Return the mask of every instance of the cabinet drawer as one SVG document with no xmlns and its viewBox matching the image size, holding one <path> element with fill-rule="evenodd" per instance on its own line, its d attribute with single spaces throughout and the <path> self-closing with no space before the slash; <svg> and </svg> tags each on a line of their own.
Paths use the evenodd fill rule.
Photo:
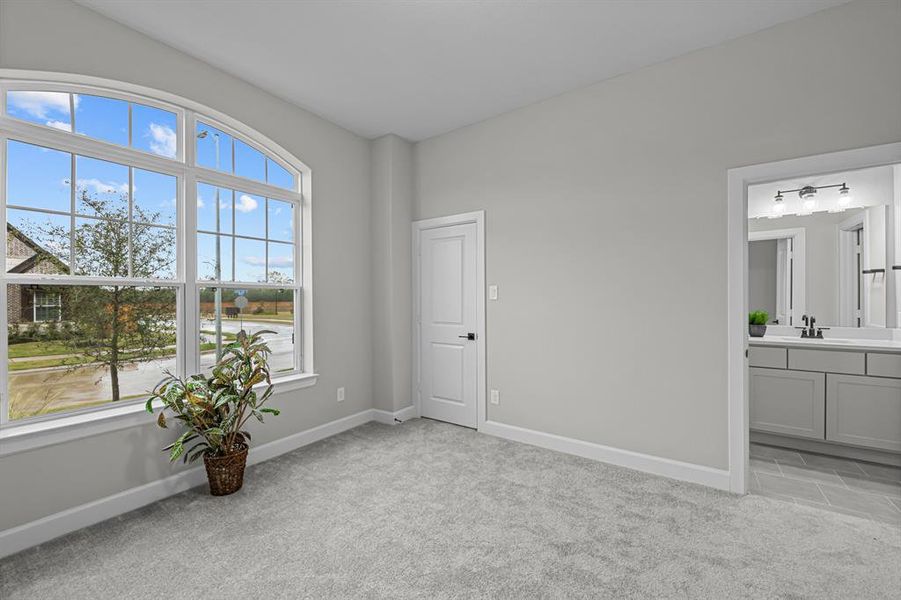
<svg viewBox="0 0 901 600">
<path fill-rule="evenodd" d="M 855 376 L 827 374 L 826 436 L 827 440 L 885 450 L 901 451 L 901 380 L 876 377 Z"/>
<path fill-rule="evenodd" d="M 865 354 L 861 352 L 831 351 L 827 350 L 800 349 L 791 348 L 788 352 L 788 368 L 798 370 L 863 375 L 865 371 Z"/>
<path fill-rule="evenodd" d="M 901 354 L 867 353 L 867 374 L 876 376 L 901 378 Z"/>
<path fill-rule="evenodd" d="M 821 440 L 825 439 L 825 373 L 819 373 L 761 368 L 749 368 L 750 427 L 754 430 Z"/>
<path fill-rule="evenodd" d="M 749 346 L 749 367 L 763 367 L 784 369 L 787 368 L 787 349 L 774 347 Z"/>
</svg>

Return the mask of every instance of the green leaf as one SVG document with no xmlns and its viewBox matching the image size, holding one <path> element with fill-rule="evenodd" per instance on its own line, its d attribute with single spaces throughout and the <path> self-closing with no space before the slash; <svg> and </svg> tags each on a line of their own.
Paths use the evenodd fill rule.
<svg viewBox="0 0 901 600">
<path fill-rule="evenodd" d="M 270 407 L 260 408 L 260 412 L 264 413 L 268 413 L 273 415 L 276 416 L 280 415 L 280 410 L 278 409 L 272 408 Z"/>
<path fill-rule="evenodd" d="M 164 411 L 161 410 L 158 416 L 157 421 L 157 425 L 162 428 L 167 428 L 167 425 Z"/>
</svg>

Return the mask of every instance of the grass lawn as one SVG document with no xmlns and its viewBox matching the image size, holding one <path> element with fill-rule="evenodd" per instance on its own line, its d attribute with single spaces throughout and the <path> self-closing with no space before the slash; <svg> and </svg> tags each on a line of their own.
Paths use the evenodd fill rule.
<svg viewBox="0 0 901 600">
<path fill-rule="evenodd" d="M 244 319 L 250 321 L 258 318 L 268 320 L 282 321 L 289 322 L 293 321 L 293 314 L 286 312 L 280 312 L 277 314 L 273 312 L 262 312 L 264 313 L 246 314 L 244 315 Z"/>
<path fill-rule="evenodd" d="M 72 347 L 61 341 L 51 341 L 47 342 L 29 342 L 10 344 L 8 348 L 8 352 L 9 358 L 23 358 L 41 356 L 48 356 L 64 354 L 71 354 L 73 351 Z"/>
</svg>

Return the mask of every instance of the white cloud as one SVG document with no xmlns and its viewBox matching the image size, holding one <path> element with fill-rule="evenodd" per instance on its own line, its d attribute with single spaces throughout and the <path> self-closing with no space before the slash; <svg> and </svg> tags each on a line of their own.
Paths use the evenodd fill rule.
<svg viewBox="0 0 901 600">
<path fill-rule="evenodd" d="M 202 197 L 198 196 L 197 199 L 197 207 L 199 208 L 203 208 L 205 207 L 205 203 Z"/>
<path fill-rule="evenodd" d="M 128 183 L 105 182 L 95 178 L 90 178 L 88 179 L 77 179 L 77 188 L 86 188 L 90 189 L 97 194 L 106 194 L 113 193 L 128 194 Z"/>
<path fill-rule="evenodd" d="M 236 210 L 244 213 L 248 213 L 258 208 L 258 204 L 257 200 L 250 196 L 246 194 L 242 194 L 239 199 L 235 206 Z"/>
<path fill-rule="evenodd" d="M 242 258 L 246 264 L 254 266 L 265 266 L 265 257 L 247 256 Z"/>
<path fill-rule="evenodd" d="M 159 155 L 172 158 L 176 156 L 177 135 L 171 128 L 165 125 L 161 125 L 150 122 L 148 129 L 148 135 L 151 137 L 150 146 L 151 151 Z"/>
<path fill-rule="evenodd" d="M 288 267 L 293 265 L 293 257 L 289 256 L 282 256 L 278 257 L 270 257 L 269 262 L 269 267 Z"/>
<path fill-rule="evenodd" d="M 71 132 L 72 129 L 71 124 L 63 121 L 55 120 L 48 120 L 45 124 L 50 127 L 65 131 Z"/>
<path fill-rule="evenodd" d="M 8 96 L 8 102 L 10 107 L 21 111 L 33 117 L 43 120 L 50 120 L 52 116 L 63 115 L 68 116 L 70 108 L 69 103 L 69 97 L 68 93 L 35 91 L 9 91 Z"/>
</svg>

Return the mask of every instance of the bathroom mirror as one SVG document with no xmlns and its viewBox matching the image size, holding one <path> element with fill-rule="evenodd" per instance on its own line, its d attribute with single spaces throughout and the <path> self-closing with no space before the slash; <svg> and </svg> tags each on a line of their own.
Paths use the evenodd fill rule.
<svg viewBox="0 0 901 600">
<path fill-rule="evenodd" d="M 901 256 L 898 207 L 901 190 L 901 164 L 785 180 L 748 187 L 748 236 L 749 310 L 766 310 L 771 325 L 801 326 L 801 315 L 814 315 L 819 325 L 830 327 L 880 328 L 897 327 L 898 270 L 893 267 Z"/>
</svg>

